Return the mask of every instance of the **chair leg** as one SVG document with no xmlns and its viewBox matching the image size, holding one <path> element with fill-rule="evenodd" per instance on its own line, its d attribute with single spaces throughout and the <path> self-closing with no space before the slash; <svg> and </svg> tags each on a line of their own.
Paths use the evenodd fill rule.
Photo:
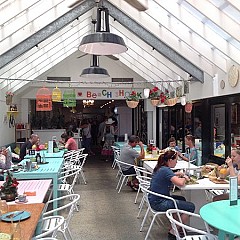
<svg viewBox="0 0 240 240">
<path fill-rule="evenodd" d="M 144 196 L 143 196 L 139 205 L 139 211 L 137 217 L 138 219 L 140 216 L 140 214 L 143 208 L 144 204 L 145 201 Z"/>
<path fill-rule="evenodd" d="M 80 172 L 85 185 L 87 184 L 86 178 L 84 173 L 82 169 Z"/>
<path fill-rule="evenodd" d="M 148 230 L 146 236 L 145 235 L 145 240 L 147 240 L 150 232 L 153 224 L 155 220 L 156 216 L 157 215 L 154 215 Z"/>
<path fill-rule="evenodd" d="M 137 199 L 140 191 L 140 187 L 139 187 L 136 195 L 134 203 L 136 204 L 137 203 Z"/>
<path fill-rule="evenodd" d="M 126 178 L 126 176 L 123 176 L 121 184 L 119 188 L 118 192 L 119 194 L 121 190 Z"/>
<path fill-rule="evenodd" d="M 144 216 L 142 223 L 141 222 L 140 232 L 142 232 L 143 227 L 147 217 L 150 210 L 149 206 Z"/>
<path fill-rule="evenodd" d="M 118 188 L 120 183 L 123 176 L 121 175 L 118 181 L 116 188 L 117 191 Z"/>
</svg>

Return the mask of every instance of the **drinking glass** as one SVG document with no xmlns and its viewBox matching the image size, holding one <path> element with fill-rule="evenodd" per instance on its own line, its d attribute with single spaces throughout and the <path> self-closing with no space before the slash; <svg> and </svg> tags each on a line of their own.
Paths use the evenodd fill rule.
<svg viewBox="0 0 240 240">
<path fill-rule="evenodd" d="M 2 215 L 8 212 L 8 206 L 6 202 L 6 200 L 0 200 L 0 209 L 1 215 Z"/>
<path fill-rule="evenodd" d="M 20 240 L 22 239 L 21 234 L 20 222 L 12 222 L 11 224 L 11 228 L 12 240 Z"/>
</svg>

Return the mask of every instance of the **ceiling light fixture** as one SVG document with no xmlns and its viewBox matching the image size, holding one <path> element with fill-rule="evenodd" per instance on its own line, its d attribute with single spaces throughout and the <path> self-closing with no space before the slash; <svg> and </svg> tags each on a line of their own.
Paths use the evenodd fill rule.
<svg viewBox="0 0 240 240">
<path fill-rule="evenodd" d="M 108 71 L 106 69 L 99 67 L 98 62 L 98 56 L 96 55 L 92 55 L 92 65 L 88 68 L 83 69 L 82 73 L 81 73 L 80 77 L 89 78 L 104 78 L 109 77 Z"/>
<path fill-rule="evenodd" d="M 108 8 L 103 7 L 99 7 L 97 10 L 97 19 L 96 32 L 88 35 L 84 37 L 83 38 L 79 46 L 79 50 L 88 54 L 105 55 L 118 54 L 127 51 L 127 48 L 123 39 L 123 38 L 115 34 L 111 33 L 110 34 L 109 21 L 109 12 Z M 102 21 L 104 21 L 104 24 L 101 24 Z M 105 26 L 105 29 L 101 29 L 104 28 Z"/>
</svg>

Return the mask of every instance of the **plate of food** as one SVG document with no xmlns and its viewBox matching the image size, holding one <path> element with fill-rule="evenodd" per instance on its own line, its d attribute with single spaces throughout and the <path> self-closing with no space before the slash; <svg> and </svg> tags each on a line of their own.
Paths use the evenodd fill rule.
<svg viewBox="0 0 240 240">
<path fill-rule="evenodd" d="M 27 211 L 12 211 L 14 212 L 9 212 L 5 214 L 2 215 L 1 218 L 2 221 L 10 222 L 13 221 L 13 222 L 17 221 L 21 221 L 26 219 L 30 217 L 31 215 L 31 213 Z"/>
<path fill-rule="evenodd" d="M 198 184 L 197 179 L 197 177 L 195 176 L 190 176 L 189 178 L 190 180 L 186 182 L 186 185 L 197 184 Z"/>
</svg>

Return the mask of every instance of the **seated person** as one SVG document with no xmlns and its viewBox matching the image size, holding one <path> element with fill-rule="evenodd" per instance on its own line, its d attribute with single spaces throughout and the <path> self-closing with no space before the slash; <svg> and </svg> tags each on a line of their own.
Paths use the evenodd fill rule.
<svg viewBox="0 0 240 240">
<path fill-rule="evenodd" d="M 186 152 L 185 155 L 181 154 L 179 154 L 179 157 L 186 161 L 190 161 L 191 162 L 195 161 L 198 162 L 198 156 L 197 149 L 195 147 L 195 137 L 191 135 L 187 135 L 185 138 L 185 143 L 188 147 Z"/>
<path fill-rule="evenodd" d="M 32 149 L 32 147 L 34 144 L 38 144 L 40 140 L 38 135 L 36 134 L 32 134 L 29 139 L 29 140 L 24 143 L 21 147 L 20 152 L 20 158 L 22 161 L 27 154 L 27 150 Z"/>
<path fill-rule="evenodd" d="M 178 146 L 176 144 L 176 139 L 173 137 L 171 137 L 168 141 L 168 148 L 173 149 L 179 152 L 180 152 L 180 150 Z"/>
<path fill-rule="evenodd" d="M 0 153 L 0 179 L 1 181 L 4 180 L 4 176 L 3 171 L 11 168 L 12 162 L 12 158 L 11 153 L 7 150 L 9 149 L 4 148 L 6 149 L 2 149 Z"/>
<path fill-rule="evenodd" d="M 138 136 L 133 135 L 129 137 L 129 141 L 122 147 L 120 154 L 120 161 L 124 162 L 128 164 L 134 165 L 135 163 L 135 159 L 143 159 L 145 156 L 144 144 L 141 142 Z M 128 175 L 132 174 L 136 174 L 134 167 L 122 164 L 122 166 L 121 166 L 123 174 Z M 128 182 L 128 184 L 133 190 L 137 190 L 138 184 L 137 178 L 131 181 L 133 182 Z M 133 148 L 137 146 L 138 145 L 139 145 L 141 149 L 140 153 L 139 153 L 134 149 Z"/>
<path fill-rule="evenodd" d="M 64 144 L 65 149 L 72 150 L 78 150 L 77 144 L 74 138 L 70 136 L 66 133 L 63 133 L 61 136 L 62 140 L 58 141 L 63 144 Z"/>
<path fill-rule="evenodd" d="M 236 176 L 238 176 L 238 184 L 240 184 L 240 149 L 236 148 L 233 148 L 231 152 L 231 157 L 227 157 L 226 161 L 225 162 L 228 166 L 226 175 L 230 175 L 231 177 Z M 212 201 L 227 200 L 229 199 L 229 194 L 227 193 L 225 193 L 214 197 Z M 239 199 L 240 197 L 240 193 L 238 197 Z"/>
<path fill-rule="evenodd" d="M 177 152 L 174 150 L 168 150 L 159 156 L 157 164 L 153 171 L 153 173 L 150 185 L 150 191 L 174 198 L 179 209 L 194 213 L 195 205 L 191 202 L 187 202 L 183 196 L 173 195 L 170 194 L 170 190 L 172 185 L 180 186 L 184 186 L 186 182 L 190 178 L 182 172 L 173 172 L 171 168 L 175 168 L 177 161 Z M 149 202 L 152 208 L 157 211 L 165 211 L 175 208 L 173 201 L 163 198 L 157 196 L 149 193 L 148 199 L 149 197 Z M 181 219 L 183 224 L 189 222 L 189 218 L 186 214 L 181 214 Z M 174 235 L 174 230 L 170 228 L 168 235 L 168 239 L 176 239 Z"/>
</svg>

